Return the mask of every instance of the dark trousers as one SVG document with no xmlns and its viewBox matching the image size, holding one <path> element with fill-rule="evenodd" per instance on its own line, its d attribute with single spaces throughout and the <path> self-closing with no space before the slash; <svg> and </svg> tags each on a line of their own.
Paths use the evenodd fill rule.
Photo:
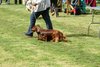
<svg viewBox="0 0 100 67">
<path fill-rule="evenodd" d="M 8 0 L 4 1 L 8 4 L 10 4 L 10 0 Z"/>
<path fill-rule="evenodd" d="M 10 0 L 6 0 L 4 1 L 8 4 L 10 4 Z M 0 0 L 0 5 L 2 2 L 2 0 Z"/>
<path fill-rule="evenodd" d="M 19 0 L 19 4 L 22 4 L 22 0 Z M 15 4 L 17 4 L 18 0 L 15 0 Z"/>
<path fill-rule="evenodd" d="M 56 8 L 57 6 L 57 0 L 50 0 L 51 4 L 52 5 L 53 4 Z"/>
<path fill-rule="evenodd" d="M 50 0 L 51 2 L 51 12 L 55 12 L 56 14 L 56 16 L 60 15 L 58 14 L 58 10 L 57 1 L 59 0 Z"/>
<path fill-rule="evenodd" d="M 41 14 L 46 24 L 47 29 L 53 29 L 52 23 L 50 19 L 49 12 L 49 8 L 46 9 L 46 10 L 38 12 L 33 12 L 30 17 L 30 24 L 27 34 L 32 35 L 33 34 L 32 29 L 32 28 L 35 24 L 36 22 L 36 20 Z"/>
</svg>

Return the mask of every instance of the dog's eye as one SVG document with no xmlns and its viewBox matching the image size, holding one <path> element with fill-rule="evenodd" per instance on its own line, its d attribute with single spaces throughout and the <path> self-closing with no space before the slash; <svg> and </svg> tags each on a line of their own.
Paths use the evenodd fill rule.
<svg viewBox="0 0 100 67">
<path fill-rule="evenodd" d="M 36 32 L 39 34 L 40 34 L 40 32 Z"/>
</svg>

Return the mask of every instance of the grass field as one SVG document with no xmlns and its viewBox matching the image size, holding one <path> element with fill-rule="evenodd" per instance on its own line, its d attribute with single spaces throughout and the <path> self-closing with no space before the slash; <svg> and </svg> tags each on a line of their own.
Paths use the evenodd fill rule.
<svg viewBox="0 0 100 67">
<path fill-rule="evenodd" d="M 87 32 L 87 28 L 88 26 L 91 22 L 91 14 L 85 15 L 73 16 L 75 15 L 67 15 L 63 13 L 60 13 L 60 17 L 51 16 L 51 19 L 55 30 L 56 29 L 62 31 L 68 40 L 68 42 L 60 42 L 56 43 L 52 42 L 47 42 L 36 40 L 38 39 L 34 37 L 32 38 L 27 38 L 24 34 L 25 31 L 26 33 L 29 23 L 30 12 L 26 11 L 25 6 L 21 5 L 13 5 L 15 4 L 7 5 L 3 4 L 1 5 L 0 6 L 0 67 L 100 67 L 100 40 L 98 36 L 99 29 L 100 25 L 92 25 L 90 30 L 90 34 L 88 37 Z M 40 24 L 43 28 L 46 28 L 45 23 L 43 19 L 39 18 L 36 24 Z M 100 15 L 96 13 L 95 18 L 96 16 L 95 21 L 100 21 Z M 34 36 L 36 36 L 35 34 Z"/>
</svg>

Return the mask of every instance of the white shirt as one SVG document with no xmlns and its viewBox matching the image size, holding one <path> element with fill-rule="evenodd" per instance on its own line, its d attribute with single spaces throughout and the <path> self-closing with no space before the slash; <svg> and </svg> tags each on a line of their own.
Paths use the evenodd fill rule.
<svg viewBox="0 0 100 67">
<path fill-rule="evenodd" d="M 50 7 L 50 0 L 32 0 L 33 5 L 35 2 L 37 4 L 35 8 L 34 7 L 34 12 L 37 12 L 45 10 Z"/>
</svg>

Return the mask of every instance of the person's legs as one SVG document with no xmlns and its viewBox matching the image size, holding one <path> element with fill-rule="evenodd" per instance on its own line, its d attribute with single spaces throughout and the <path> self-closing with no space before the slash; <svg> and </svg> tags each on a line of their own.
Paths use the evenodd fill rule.
<svg viewBox="0 0 100 67">
<path fill-rule="evenodd" d="M 86 5 L 84 0 L 81 0 L 81 10 L 82 14 L 86 14 Z"/>
<path fill-rule="evenodd" d="M 30 17 L 30 23 L 29 28 L 26 34 L 28 36 L 33 36 L 33 33 L 32 28 L 35 24 L 37 18 L 39 17 L 40 13 L 38 12 L 33 12 Z"/>
<path fill-rule="evenodd" d="M 53 3 L 54 11 L 56 15 L 57 18 L 59 14 L 58 13 L 58 9 L 57 0 L 54 0 Z"/>
<path fill-rule="evenodd" d="M 22 0 L 19 0 L 19 4 L 22 4 Z"/>
<path fill-rule="evenodd" d="M 58 9 L 56 6 L 55 9 L 56 17 L 58 17 L 59 16 Z"/>
<path fill-rule="evenodd" d="M 51 13 L 55 12 L 54 11 L 54 7 L 53 2 L 55 0 L 49 0 L 51 1 L 50 10 L 51 8 Z"/>
<path fill-rule="evenodd" d="M 49 7 L 48 9 L 42 12 L 42 15 L 47 27 L 47 29 L 53 29 L 52 23 L 50 19 L 49 12 Z"/>
<path fill-rule="evenodd" d="M 15 4 L 17 4 L 17 0 L 15 0 Z"/>
<path fill-rule="evenodd" d="M 6 0 L 6 4 L 10 4 L 10 0 Z"/>
</svg>

